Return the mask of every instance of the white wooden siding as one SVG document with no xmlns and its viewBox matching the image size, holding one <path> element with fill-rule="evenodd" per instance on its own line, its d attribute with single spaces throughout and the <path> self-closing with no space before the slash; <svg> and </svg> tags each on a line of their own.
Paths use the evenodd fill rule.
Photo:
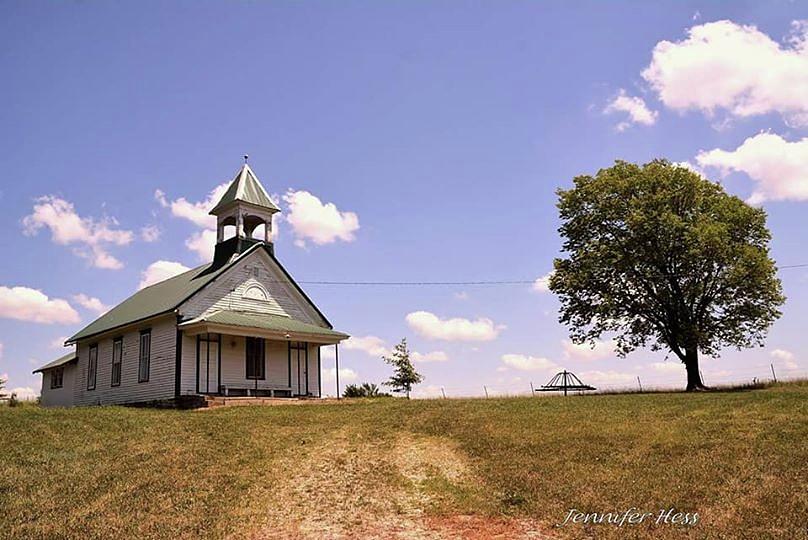
<svg viewBox="0 0 808 540">
<path fill-rule="evenodd" d="M 278 384 L 288 388 L 289 375 L 288 366 L 288 346 L 286 342 L 266 340 L 265 344 L 266 364 L 266 371 L 267 381 L 273 384 Z"/>
<path fill-rule="evenodd" d="M 247 311 L 288 316 L 301 321 L 327 328 L 327 324 L 319 315 L 293 285 L 289 284 L 282 271 L 269 256 L 261 250 L 257 250 L 226 271 L 212 283 L 181 305 L 179 311 L 184 319 L 190 319 L 219 310 Z M 245 296 L 245 292 L 254 287 L 258 287 L 269 296 L 266 300 Z M 257 275 L 253 274 L 257 268 Z"/>
<path fill-rule="evenodd" d="M 181 361 L 181 395 L 192 395 L 196 394 L 196 336 L 188 336 L 183 334 L 182 342 Z"/>
<path fill-rule="evenodd" d="M 174 398 L 175 378 L 176 317 L 172 314 L 145 323 L 141 326 L 131 328 L 122 333 L 112 333 L 88 340 L 77 343 L 78 359 L 74 389 L 74 404 L 79 405 L 106 404 L 117 404 Z M 151 327 L 151 348 L 149 381 L 138 383 L 139 350 L 140 331 Z M 113 339 L 119 336 L 123 338 L 123 352 L 121 382 L 120 386 L 111 386 L 112 347 Z M 98 347 L 96 386 L 94 390 L 87 390 L 87 371 L 89 360 L 89 347 L 95 343 Z"/>
<path fill-rule="evenodd" d="M 246 379 L 246 338 L 239 336 L 222 335 L 222 384 L 234 388 L 252 388 L 267 389 L 288 389 L 288 360 L 287 343 L 267 340 L 265 348 L 265 366 L 266 380 L 260 380 Z"/>
<path fill-rule="evenodd" d="M 231 388 L 285 389 L 289 388 L 290 374 L 288 343 L 284 341 L 265 340 L 265 366 L 266 380 L 246 379 L 246 337 L 226 335 L 222 336 L 221 360 L 222 364 L 221 383 Z M 185 336 L 183 342 L 182 394 L 194 394 L 196 390 L 196 337 Z M 317 359 L 318 346 L 310 343 L 308 357 L 308 389 L 310 395 L 319 396 L 319 382 L 320 378 Z M 293 361 L 291 367 L 291 390 L 294 395 L 298 395 L 298 382 L 297 363 Z M 305 393 L 305 379 L 301 379 L 301 393 Z"/>
<path fill-rule="evenodd" d="M 320 372 L 318 362 L 319 345 L 313 344 L 309 344 L 309 393 L 314 396 L 320 397 L 319 385 L 320 379 Z"/>
<path fill-rule="evenodd" d="M 77 368 L 75 363 L 64 365 L 63 384 L 61 388 L 51 389 L 51 380 L 52 370 L 48 370 L 42 373 L 41 405 L 45 407 L 68 407 L 73 405 L 74 384 Z"/>
</svg>

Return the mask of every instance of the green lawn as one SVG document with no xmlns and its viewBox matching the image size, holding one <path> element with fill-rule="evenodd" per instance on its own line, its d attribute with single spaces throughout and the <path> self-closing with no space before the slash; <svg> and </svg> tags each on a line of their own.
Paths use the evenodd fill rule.
<svg viewBox="0 0 808 540">
<path fill-rule="evenodd" d="M 59 538 L 380 537 L 518 537 L 534 530 L 549 537 L 760 538 L 805 538 L 808 513 L 808 384 L 801 381 L 760 390 L 689 395 L 680 393 L 538 398 L 409 401 L 396 399 L 266 407 L 237 407 L 204 411 L 170 411 L 110 407 L 57 410 L 0 407 L 0 538 Z M 663 508 L 699 514 L 696 525 L 653 525 L 652 518 L 633 526 L 560 524 L 572 508 L 587 512 L 619 512 L 634 508 L 656 514 Z"/>
</svg>

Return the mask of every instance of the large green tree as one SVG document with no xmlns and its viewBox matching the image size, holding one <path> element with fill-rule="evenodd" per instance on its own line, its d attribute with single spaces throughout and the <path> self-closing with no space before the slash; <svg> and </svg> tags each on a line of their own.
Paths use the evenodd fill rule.
<svg viewBox="0 0 808 540">
<path fill-rule="evenodd" d="M 636 348 L 648 345 L 654 350 L 668 349 L 686 365 L 688 391 L 705 389 L 699 370 L 699 353 L 715 357 L 723 346 L 740 348 L 762 346 L 769 327 L 781 314 L 778 308 L 785 300 L 768 247 L 770 237 L 764 211 L 726 193 L 722 187 L 690 170 L 662 159 L 641 166 L 621 161 L 593 176 L 576 176 L 573 189 L 558 191 L 564 258 L 556 258 L 549 288 L 561 298 L 560 321 L 568 326 L 573 343 L 591 343 L 604 334 L 615 335 L 618 356 L 623 357 Z"/>
</svg>

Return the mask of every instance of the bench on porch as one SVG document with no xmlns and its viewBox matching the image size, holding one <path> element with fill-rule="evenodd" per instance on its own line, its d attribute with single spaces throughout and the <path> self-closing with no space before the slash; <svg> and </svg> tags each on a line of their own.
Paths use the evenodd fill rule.
<svg viewBox="0 0 808 540">
<path fill-rule="evenodd" d="M 292 391 L 291 387 L 285 387 L 281 386 L 269 388 L 258 388 L 243 386 L 222 385 L 220 389 L 220 394 L 227 397 L 269 397 L 273 398 L 278 397 L 292 397 Z"/>
</svg>

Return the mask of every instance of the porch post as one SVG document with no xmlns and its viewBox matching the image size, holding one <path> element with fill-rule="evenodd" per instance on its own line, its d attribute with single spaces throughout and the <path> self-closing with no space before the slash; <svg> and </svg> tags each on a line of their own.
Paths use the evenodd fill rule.
<svg viewBox="0 0 808 540">
<path fill-rule="evenodd" d="M 221 391 L 222 385 L 222 335 L 221 332 L 218 336 L 217 359 L 217 387 L 216 392 L 217 396 Z"/>
<path fill-rule="evenodd" d="M 337 398 L 339 401 L 340 397 L 339 372 L 339 351 L 338 342 L 335 345 L 335 361 L 336 367 L 335 372 L 336 382 Z"/>
<path fill-rule="evenodd" d="M 206 393 L 210 393 L 209 388 L 209 384 L 210 380 L 209 376 L 210 368 L 210 336 L 208 333 L 206 336 L 206 388 L 205 386 Z"/>
<path fill-rule="evenodd" d="M 197 334 L 196 338 L 196 393 L 199 394 L 200 392 L 200 339 L 201 335 Z"/>
</svg>

